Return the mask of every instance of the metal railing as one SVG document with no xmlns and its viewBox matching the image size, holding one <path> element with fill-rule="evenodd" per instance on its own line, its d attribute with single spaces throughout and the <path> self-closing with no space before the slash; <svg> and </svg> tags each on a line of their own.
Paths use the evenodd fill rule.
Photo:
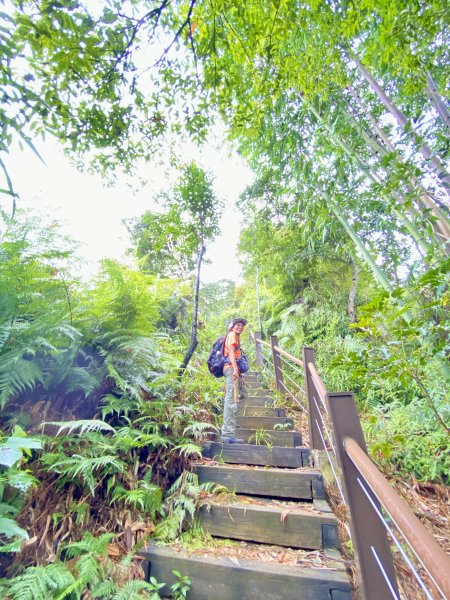
<svg viewBox="0 0 450 600">
<path fill-rule="evenodd" d="M 416 579 L 421 590 L 427 600 L 438 598 L 450 599 L 450 559 L 396 491 L 369 458 L 353 394 L 349 392 L 332 393 L 327 390 L 318 372 L 313 348 L 303 348 L 303 361 L 280 348 L 276 336 L 271 336 L 270 343 L 261 339 L 260 334 L 249 332 L 255 346 L 257 363 L 260 368 L 274 376 L 276 388 L 280 394 L 291 397 L 308 415 L 309 438 L 311 450 L 324 451 L 329 461 L 338 489 L 347 508 L 352 540 L 358 560 L 362 594 L 366 600 L 400 600 L 389 537 Z M 430 591 L 420 576 L 409 555 L 413 555 L 427 574 L 434 588 Z M 304 389 L 295 381 L 294 366 L 298 375 L 298 366 L 303 368 Z M 336 471 L 335 461 L 341 474 Z"/>
</svg>

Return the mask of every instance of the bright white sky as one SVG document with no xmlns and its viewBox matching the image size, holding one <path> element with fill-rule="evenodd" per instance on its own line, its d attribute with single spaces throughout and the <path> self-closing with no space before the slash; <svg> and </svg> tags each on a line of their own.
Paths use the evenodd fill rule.
<svg viewBox="0 0 450 600">
<path fill-rule="evenodd" d="M 62 231 L 82 243 L 81 253 L 86 261 L 85 275 L 96 273 L 99 258 L 109 257 L 128 262 L 124 252 L 130 245 L 127 230 L 121 221 L 131 217 L 136 217 L 152 207 L 152 199 L 157 192 L 171 187 L 162 169 L 149 165 L 138 175 L 148 180 L 147 184 L 136 192 L 128 186 L 126 177 L 119 178 L 118 184 L 111 188 L 105 187 L 100 176 L 81 173 L 72 165 L 55 140 L 35 144 L 48 166 L 44 166 L 28 148 L 22 152 L 15 150 L 8 161 L 9 172 L 16 190 L 19 194 L 18 206 L 24 208 L 32 207 L 35 211 L 44 213 L 62 222 Z M 225 201 L 225 208 L 221 224 L 222 234 L 216 242 L 208 247 L 206 257 L 213 262 L 203 266 L 202 282 L 211 282 L 226 278 L 238 281 L 240 272 L 236 251 L 240 230 L 241 216 L 235 206 L 235 202 L 239 195 L 252 180 L 252 174 L 235 152 L 229 156 L 225 144 L 221 150 L 217 142 L 208 144 L 199 151 L 191 146 L 183 149 L 183 157 L 187 162 L 193 159 L 204 168 L 213 174 L 216 194 Z M 9 211 L 10 200 L 4 195 L 0 203 Z"/>
</svg>

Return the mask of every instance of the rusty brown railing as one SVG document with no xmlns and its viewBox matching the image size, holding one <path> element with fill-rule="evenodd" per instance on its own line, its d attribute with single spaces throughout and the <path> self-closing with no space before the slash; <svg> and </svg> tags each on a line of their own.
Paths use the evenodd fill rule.
<svg viewBox="0 0 450 600">
<path fill-rule="evenodd" d="M 261 339 L 260 334 L 249 332 L 255 345 L 257 366 L 274 377 L 277 390 L 284 395 L 289 395 L 308 415 L 309 438 L 311 450 L 323 451 L 329 459 L 339 491 L 347 508 L 352 540 L 358 560 L 362 594 L 366 600 L 400 599 L 393 561 L 390 538 L 411 570 L 427 600 L 439 597 L 450 600 L 450 559 L 375 465 L 369 458 L 353 394 L 349 392 L 329 392 L 320 377 L 312 348 L 303 348 L 303 361 L 280 348 L 277 337 L 272 335 L 270 343 Z M 434 589 L 428 589 L 404 548 L 406 543 L 431 580 Z M 303 368 L 304 389 L 292 378 L 293 365 Z M 291 375 L 283 367 L 283 362 L 290 364 Z M 332 455 L 335 456 L 340 475 L 336 472 Z M 303 403 L 299 397 L 299 391 L 303 398 Z M 397 531 L 402 539 L 398 540 Z"/>
</svg>

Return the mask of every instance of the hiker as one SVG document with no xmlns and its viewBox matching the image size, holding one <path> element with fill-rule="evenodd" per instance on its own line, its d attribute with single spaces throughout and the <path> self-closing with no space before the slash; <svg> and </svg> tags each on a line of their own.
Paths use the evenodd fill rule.
<svg viewBox="0 0 450 600">
<path fill-rule="evenodd" d="M 247 323 L 246 319 L 240 318 L 235 318 L 228 324 L 228 332 L 224 344 L 224 349 L 223 354 L 226 359 L 223 371 L 226 382 L 224 405 L 223 424 L 221 432 L 221 439 L 223 443 L 244 443 L 244 440 L 236 437 L 236 426 L 237 396 L 243 397 L 243 382 L 237 362 L 241 355 L 239 338 Z"/>
</svg>

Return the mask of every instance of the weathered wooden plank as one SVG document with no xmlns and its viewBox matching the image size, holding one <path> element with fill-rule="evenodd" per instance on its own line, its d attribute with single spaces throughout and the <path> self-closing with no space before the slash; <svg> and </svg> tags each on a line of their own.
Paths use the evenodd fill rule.
<svg viewBox="0 0 450 600">
<path fill-rule="evenodd" d="M 205 442 L 202 446 L 202 456 L 224 463 L 243 464 L 292 468 L 304 467 L 309 465 L 310 450 L 307 448 L 294 448 L 274 446 L 269 447 L 265 446 L 258 446 L 251 444 L 225 444 L 214 442 Z"/>
<path fill-rule="evenodd" d="M 260 386 L 247 386 L 245 390 L 245 394 L 248 396 L 259 396 L 263 395 L 267 396 L 271 393 L 270 392 L 269 390 Z"/>
<path fill-rule="evenodd" d="M 297 509 L 284 509 L 268 505 L 264 506 L 241 504 L 236 503 L 225 505 L 211 503 L 200 507 L 198 516 L 204 530 L 214 536 L 242 540 L 306 549 L 318 549 L 330 546 L 333 528 L 337 533 L 336 517 L 326 514 L 318 514 Z M 322 527 L 324 526 L 327 537 L 324 546 Z"/>
<path fill-rule="evenodd" d="M 274 403 L 274 399 L 267 396 L 249 396 L 239 400 L 238 407 L 247 406 L 273 407 Z"/>
<path fill-rule="evenodd" d="M 163 597 L 170 597 L 170 588 L 177 580 L 171 571 L 176 570 L 189 577 L 192 583 L 187 596 L 188 600 L 237 600 L 330 600 L 332 591 L 340 593 L 339 600 L 351 600 L 351 587 L 345 572 L 325 569 L 312 569 L 267 562 L 211 556 L 206 553 L 199 555 L 190 554 L 184 551 L 175 551 L 170 547 L 152 545 L 139 553 L 148 562 L 147 581 L 150 576 L 155 577 L 157 581 L 167 585 L 159 591 Z"/>
<path fill-rule="evenodd" d="M 286 417 L 286 411 L 281 408 L 267 408 L 263 406 L 257 406 L 243 405 L 238 407 L 238 416 L 257 416 L 280 417 Z"/>
<path fill-rule="evenodd" d="M 236 436 L 244 440 L 244 443 L 255 443 L 255 441 L 260 442 L 256 445 L 271 445 L 293 447 L 302 445 L 302 440 L 301 433 L 290 431 L 278 431 L 274 430 L 265 432 L 264 435 L 255 433 L 258 431 L 254 429 L 238 428 L 236 430 Z M 220 441 L 220 435 L 216 435 L 215 441 Z"/>
<path fill-rule="evenodd" d="M 284 427 L 279 430 L 289 430 L 293 428 L 293 421 L 291 418 L 283 417 L 257 416 L 243 416 L 239 415 L 237 418 L 237 426 L 247 429 L 264 429 L 270 431 L 277 429 L 276 425 L 281 425 Z"/>
<path fill-rule="evenodd" d="M 195 470 L 198 475 L 200 483 L 211 481 L 225 486 L 231 491 L 238 493 L 274 497 L 307 500 L 313 500 L 313 481 L 322 479 L 320 473 L 303 471 L 297 472 L 285 470 L 246 468 L 235 468 L 224 466 L 196 465 Z"/>
</svg>

